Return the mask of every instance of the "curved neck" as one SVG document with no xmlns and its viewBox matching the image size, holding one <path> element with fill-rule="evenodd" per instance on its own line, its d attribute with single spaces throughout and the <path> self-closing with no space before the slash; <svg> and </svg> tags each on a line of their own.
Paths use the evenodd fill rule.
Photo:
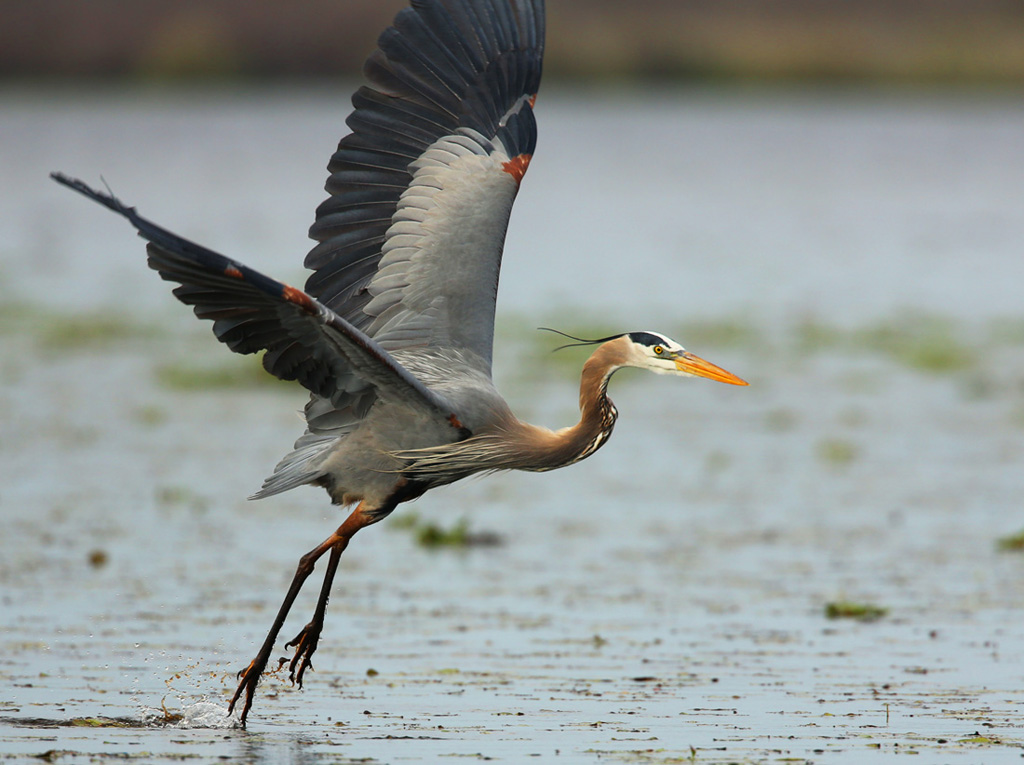
<svg viewBox="0 0 1024 765">
<path fill-rule="evenodd" d="M 566 430 L 566 435 L 578 451 L 572 462 L 586 458 L 606 442 L 613 429 L 618 413 L 612 401 L 607 395 L 607 388 L 611 375 L 624 365 L 625 359 L 619 340 L 602 344 L 585 363 L 581 376 L 580 393 L 579 399 L 581 418 L 578 424 Z"/>
<path fill-rule="evenodd" d="M 534 458 L 527 470 L 543 471 L 565 466 L 579 461 L 591 455 L 606 442 L 613 429 L 618 413 L 606 392 L 609 379 L 615 371 L 626 364 L 626 347 L 624 337 L 601 344 L 584 364 L 581 377 L 579 401 L 581 416 L 577 424 L 554 432 L 538 428 L 532 430 L 528 437 L 531 442 L 529 452 Z"/>
</svg>

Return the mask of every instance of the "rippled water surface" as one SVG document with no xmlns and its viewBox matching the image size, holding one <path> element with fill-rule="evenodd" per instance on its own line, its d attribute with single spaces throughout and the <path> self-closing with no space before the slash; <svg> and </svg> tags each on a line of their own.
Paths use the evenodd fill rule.
<svg viewBox="0 0 1024 765">
<path fill-rule="evenodd" d="M 436 491 L 358 536 L 343 558 L 315 668 L 300 691 L 282 674 L 264 679 L 246 731 L 225 714 L 235 675 L 256 652 L 300 557 L 342 519 L 320 490 L 302 489 L 258 503 L 245 500 L 301 431 L 302 390 L 258 383 L 250 362 L 228 354 L 145 266 L 142 244 L 122 221 L 45 179 L 56 168 L 96 183 L 101 174 L 123 200 L 170 228 L 289 281 L 301 282 L 305 235 L 346 110 L 348 87 L 335 90 L 2 93 L 0 115 L 0 425 L 0 756 L 82 763 L 115 756 L 152 761 L 225 758 L 256 762 L 418 762 L 444 757 L 571 762 L 869 762 L 915 752 L 922 762 L 1019 762 L 1024 750 L 1024 554 L 1000 550 L 1000 540 L 1024 529 L 1024 257 L 1024 109 L 1016 96 L 667 91 L 644 94 L 548 92 L 537 105 L 542 139 L 513 215 L 500 295 L 496 377 L 520 416 L 555 427 L 573 422 L 581 350 L 549 354 L 556 340 L 532 329 L 543 324 L 586 333 L 658 328 L 752 382 L 749 389 L 621 372 L 610 387 L 622 417 L 609 446 L 581 465 L 548 474 L 496 476 Z M 415 525 L 481 534 L 500 544 L 424 547 Z M 290 638 L 309 617 L 318 585 L 315 574 L 282 635 Z M 826 617 L 828 603 L 883 608 L 876 620 Z"/>
</svg>

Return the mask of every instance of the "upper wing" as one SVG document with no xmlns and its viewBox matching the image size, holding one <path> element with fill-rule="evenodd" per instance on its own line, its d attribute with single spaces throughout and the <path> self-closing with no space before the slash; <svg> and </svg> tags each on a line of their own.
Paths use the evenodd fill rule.
<svg viewBox="0 0 1024 765">
<path fill-rule="evenodd" d="M 361 88 L 353 98 L 355 110 L 346 122 L 354 132 L 342 140 L 329 165 L 328 198 L 319 208 L 309 235 L 318 242 L 304 262 L 316 272 L 307 281 L 306 290 L 388 350 L 425 346 L 457 348 L 475 353 L 485 371 L 490 371 L 495 301 L 504 236 L 514 197 L 535 148 L 536 128 L 532 107 L 540 81 L 544 31 L 544 0 L 414 0 L 413 7 L 402 11 L 379 39 L 379 49 L 367 61 L 365 72 L 372 86 Z"/>
<path fill-rule="evenodd" d="M 215 336 L 235 352 L 246 354 L 266 350 L 262 363 L 269 373 L 285 380 L 296 380 L 312 392 L 337 406 L 358 407 L 361 398 L 369 404 L 378 397 L 398 401 L 454 424 L 458 422 L 448 402 L 413 377 L 373 340 L 306 293 L 272 279 L 240 263 L 176 235 L 142 217 L 114 197 L 97 191 L 80 181 L 54 172 L 51 177 L 127 218 L 148 243 L 149 264 L 165 279 L 179 283 L 173 294 L 186 304 L 193 305 L 197 317 L 213 320 Z"/>
</svg>

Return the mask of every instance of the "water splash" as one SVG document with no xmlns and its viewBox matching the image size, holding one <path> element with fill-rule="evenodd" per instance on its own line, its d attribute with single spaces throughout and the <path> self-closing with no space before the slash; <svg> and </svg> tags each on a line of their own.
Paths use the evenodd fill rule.
<svg viewBox="0 0 1024 765">
<path fill-rule="evenodd" d="M 182 720 L 175 726 L 182 728 L 203 728 L 224 729 L 238 727 L 238 722 L 235 716 L 228 714 L 227 707 L 207 700 L 202 700 L 189 704 L 185 704 L 181 712 Z"/>
<path fill-rule="evenodd" d="M 170 727 L 182 729 L 229 729 L 238 727 L 237 717 L 228 715 L 227 707 L 204 698 L 191 703 L 179 697 L 180 709 L 168 709 L 165 704 L 161 704 L 161 708 L 144 707 L 140 710 L 139 719 L 144 726 L 159 727 Z"/>
</svg>

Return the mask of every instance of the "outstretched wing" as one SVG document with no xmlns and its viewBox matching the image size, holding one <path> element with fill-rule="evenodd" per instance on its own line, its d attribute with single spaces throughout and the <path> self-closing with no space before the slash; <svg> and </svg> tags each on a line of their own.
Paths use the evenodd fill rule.
<svg viewBox="0 0 1024 765">
<path fill-rule="evenodd" d="M 238 262 L 174 234 L 144 218 L 111 195 L 98 192 L 82 182 L 54 172 L 50 177 L 127 218 L 147 242 L 148 264 L 166 280 L 180 284 L 173 291 L 180 301 L 193 306 L 197 317 L 212 320 L 215 335 L 233 351 L 244 354 L 266 351 L 262 361 L 268 372 L 283 380 L 297 380 L 315 395 L 348 406 L 361 397 L 391 399 L 457 425 L 452 408 L 445 399 L 419 382 L 372 339 L 306 293 L 270 278 Z"/>
<path fill-rule="evenodd" d="M 319 208 L 309 236 L 319 242 L 306 257 L 306 266 L 315 270 L 306 283 L 306 291 L 389 350 L 423 347 L 456 348 L 478 356 L 482 371 L 490 372 L 496 292 L 505 232 L 514 197 L 534 151 L 537 131 L 532 109 L 540 80 L 544 35 L 544 0 L 415 0 L 379 38 L 379 49 L 367 61 L 365 73 L 372 86 L 361 88 L 353 98 L 354 110 L 347 122 L 353 133 L 342 140 L 329 165 L 328 198 Z"/>
<path fill-rule="evenodd" d="M 533 152 L 537 133 L 532 108 L 540 78 L 544 28 L 543 0 L 413 0 L 413 7 L 400 13 L 365 66 L 372 87 L 361 88 L 353 98 L 355 110 L 347 122 L 353 133 L 342 140 L 329 166 L 328 199 L 320 207 L 310 235 L 320 243 L 307 256 L 306 265 L 314 270 L 303 293 L 154 225 L 114 198 L 57 173 L 52 177 L 126 217 L 148 241 L 149 265 L 180 285 L 173 292 L 202 318 L 212 319 L 216 336 L 240 354 L 266 350 L 262 363 L 275 377 L 298 381 L 313 393 L 305 412 L 309 428 L 254 497 L 268 496 L 317 479 L 319 456 L 360 422 L 377 398 L 397 399 L 453 426 L 453 441 L 467 436 L 453 407 L 395 361 L 389 351 L 447 347 L 484 373 L 490 372 L 494 309 L 503 240 L 512 203 Z"/>
</svg>

